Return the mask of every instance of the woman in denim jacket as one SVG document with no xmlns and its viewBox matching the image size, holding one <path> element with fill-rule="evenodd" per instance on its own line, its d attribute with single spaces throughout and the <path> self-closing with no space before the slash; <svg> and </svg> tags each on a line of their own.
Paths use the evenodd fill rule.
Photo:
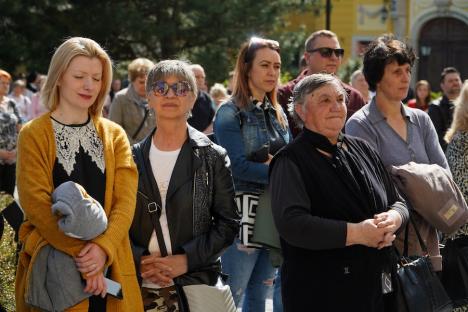
<svg viewBox="0 0 468 312">
<path fill-rule="evenodd" d="M 281 64 L 278 42 L 261 38 L 253 37 L 241 47 L 236 64 L 232 98 L 219 107 L 214 124 L 214 130 L 217 143 L 225 148 L 231 161 L 238 209 L 242 216 L 241 226 L 238 238 L 222 257 L 223 271 L 229 275 L 229 283 L 237 306 L 245 293 L 242 310 L 250 312 L 265 311 L 265 300 L 268 291 L 273 285 L 275 270 L 270 263 L 268 250 L 250 242 L 259 195 L 264 192 L 268 185 L 268 167 L 273 155 L 291 139 L 286 117 L 277 100 L 277 87 Z M 281 305 L 279 288 L 276 288 L 274 304 L 275 312 L 281 311 Z"/>
</svg>

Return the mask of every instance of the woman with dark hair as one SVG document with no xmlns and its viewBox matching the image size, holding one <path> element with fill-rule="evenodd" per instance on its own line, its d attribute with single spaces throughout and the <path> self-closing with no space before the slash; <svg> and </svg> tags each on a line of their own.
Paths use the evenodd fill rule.
<svg viewBox="0 0 468 312">
<path fill-rule="evenodd" d="M 223 271 L 230 276 L 229 283 L 237 306 L 244 295 L 243 311 L 257 312 L 265 310 L 265 298 L 274 281 L 275 270 L 269 261 L 269 251 L 251 242 L 255 213 L 259 198 L 268 186 L 268 168 L 273 155 L 291 140 L 286 117 L 277 99 L 277 87 L 281 65 L 279 42 L 254 37 L 241 46 L 236 63 L 232 97 L 218 109 L 214 124 L 214 131 L 217 142 L 226 149 L 231 160 L 238 211 L 242 214 L 241 227 L 238 238 L 222 257 Z M 274 309 L 280 309 L 278 288 L 275 288 Z"/>
<path fill-rule="evenodd" d="M 430 100 L 431 102 L 431 90 L 429 82 L 426 80 L 421 80 L 416 83 L 415 88 L 416 97 L 415 98 L 408 101 L 408 107 L 421 109 L 422 110 L 426 112 L 428 111 Z"/>
<path fill-rule="evenodd" d="M 407 94 L 411 78 L 411 68 L 415 60 L 415 55 L 412 49 L 392 35 L 384 35 L 371 43 L 364 55 L 363 64 L 363 71 L 371 91 L 377 92 L 370 104 L 366 105 L 350 118 L 346 124 L 346 133 L 364 139 L 377 150 L 385 166 L 398 166 L 412 162 L 428 164 L 436 164 L 448 170 L 448 165 L 442 150 L 438 142 L 436 131 L 428 115 L 421 110 L 407 107 L 401 102 Z M 414 212 L 414 217 L 422 235 L 428 238 L 427 245 L 435 271 L 441 271 L 441 260 L 436 229 L 427 223 Z M 418 247 L 419 243 L 410 241 L 410 255 L 421 253 L 420 249 L 411 250 L 411 246 Z M 398 235 L 396 246 L 402 247 L 403 235 Z M 416 237 L 413 228 L 409 227 L 409 237 Z"/>
<path fill-rule="evenodd" d="M 141 282 L 144 304 L 146 311 L 180 311 L 174 283 L 182 286 L 196 284 L 216 285 L 221 270 L 219 255 L 233 242 L 238 226 L 238 216 L 235 205 L 233 184 L 229 166 L 230 162 L 224 149 L 210 141 L 207 136 L 188 125 L 187 121 L 197 96 L 197 87 L 194 74 L 187 63 L 177 60 L 166 60 L 158 63 L 150 69 L 146 83 L 146 92 L 150 106 L 155 112 L 157 128 L 141 142 L 133 146 L 133 153 L 139 172 L 139 182 L 136 211 L 130 232 L 136 269 Z"/>
</svg>

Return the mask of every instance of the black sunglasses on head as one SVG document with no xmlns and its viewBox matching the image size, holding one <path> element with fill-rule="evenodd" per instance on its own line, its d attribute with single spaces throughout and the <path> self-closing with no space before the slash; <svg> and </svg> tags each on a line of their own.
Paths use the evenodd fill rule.
<svg viewBox="0 0 468 312">
<path fill-rule="evenodd" d="M 344 55 L 344 49 L 340 48 L 336 49 L 325 47 L 320 47 L 322 48 L 318 48 L 306 51 L 309 53 L 318 52 L 319 52 L 320 56 L 328 58 L 331 57 L 333 53 L 334 53 L 336 57 L 343 57 Z"/>
</svg>

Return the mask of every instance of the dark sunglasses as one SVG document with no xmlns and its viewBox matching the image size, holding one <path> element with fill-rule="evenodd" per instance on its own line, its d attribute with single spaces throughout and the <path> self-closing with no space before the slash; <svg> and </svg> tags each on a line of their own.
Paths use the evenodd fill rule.
<svg viewBox="0 0 468 312">
<path fill-rule="evenodd" d="M 175 95 L 179 97 L 183 97 L 187 95 L 189 91 L 193 91 L 190 85 L 187 81 L 180 81 L 170 85 L 164 81 L 156 81 L 152 86 L 152 90 L 155 94 L 157 96 L 165 96 L 169 93 L 169 89 L 172 89 Z"/>
<path fill-rule="evenodd" d="M 340 48 L 336 49 L 324 47 L 320 47 L 322 48 L 318 48 L 306 51 L 309 53 L 318 52 L 323 57 L 330 58 L 334 51 L 335 56 L 339 58 L 344 56 L 344 49 Z"/>
</svg>

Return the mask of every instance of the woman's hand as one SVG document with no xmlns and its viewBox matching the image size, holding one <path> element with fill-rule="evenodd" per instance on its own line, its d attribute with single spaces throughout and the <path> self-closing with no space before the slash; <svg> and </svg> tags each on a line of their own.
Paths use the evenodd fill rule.
<svg viewBox="0 0 468 312">
<path fill-rule="evenodd" d="M 155 256 L 151 255 L 151 256 L 142 257 L 141 265 L 142 278 L 148 278 L 145 276 L 153 276 L 159 278 L 162 282 L 169 283 L 172 279 L 184 274 L 188 271 L 188 265 L 187 256 L 184 254 L 180 255 L 172 255 L 164 257 Z M 151 269 L 146 270 L 147 266 L 151 267 Z M 142 271 L 145 269 L 146 271 Z"/>
<path fill-rule="evenodd" d="M 158 284 L 162 286 L 166 286 L 171 282 L 172 278 L 170 274 L 173 268 L 157 260 L 162 258 L 159 253 L 154 253 L 147 256 L 142 256 L 140 264 L 140 270 L 142 278 L 149 280 L 153 283 Z"/>
<path fill-rule="evenodd" d="M 272 159 L 273 159 L 273 155 L 269 154 L 268 155 L 268 159 L 263 163 L 269 165 Z"/>
<path fill-rule="evenodd" d="M 107 286 L 105 282 L 104 276 L 102 272 L 101 272 L 96 275 L 92 276 L 87 276 L 86 279 L 86 286 L 84 289 L 85 292 L 90 293 L 97 296 L 97 295 L 101 295 L 102 299 L 106 296 L 107 290 Z"/>
<path fill-rule="evenodd" d="M 93 276 L 100 272 L 103 272 L 104 268 L 107 258 L 107 256 L 103 249 L 98 245 L 94 243 L 90 242 L 85 245 L 78 255 L 78 256 L 74 258 L 79 271 L 87 276 Z"/>
<path fill-rule="evenodd" d="M 4 149 L 0 149 L 0 159 L 4 160 L 5 162 L 9 163 L 15 160 L 16 158 L 16 150 L 9 151 Z"/>
<path fill-rule="evenodd" d="M 399 229 L 402 223 L 402 219 L 400 214 L 396 211 L 392 209 L 389 210 L 375 215 L 374 216 L 374 221 L 377 227 L 379 228 L 383 228 L 388 232 L 393 234 L 394 233 Z"/>
<path fill-rule="evenodd" d="M 379 228 L 376 224 L 374 219 L 367 219 L 359 223 L 347 223 L 347 229 L 346 246 L 357 245 L 355 244 L 364 245 L 370 247 L 377 248 L 382 241 L 384 241 L 386 232 L 386 228 Z"/>
</svg>

